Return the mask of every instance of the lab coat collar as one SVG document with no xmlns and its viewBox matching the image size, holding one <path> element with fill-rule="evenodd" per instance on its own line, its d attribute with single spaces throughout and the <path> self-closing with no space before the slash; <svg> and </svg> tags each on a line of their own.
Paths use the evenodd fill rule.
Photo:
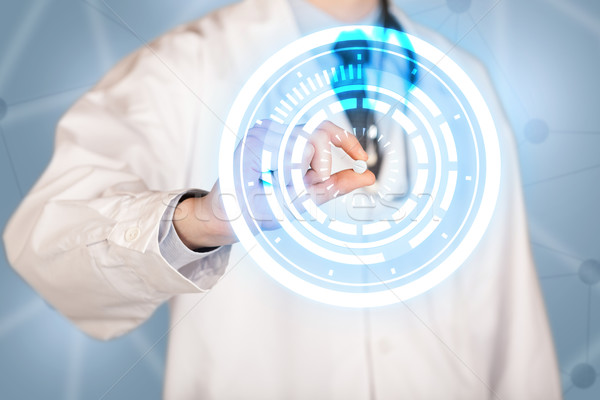
<svg viewBox="0 0 600 400">
<path fill-rule="evenodd" d="M 273 21 L 273 27 L 275 32 L 281 33 L 293 40 L 300 38 L 301 34 L 298 23 L 288 0 L 245 0 L 249 3 L 254 3 L 254 7 L 262 10 L 266 13 L 273 13 L 277 14 L 277 18 L 269 19 L 269 15 L 264 15 L 264 21 Z M 393 2 L 390 6 L 390 11 L 399 21 L 406 32 L 410 33 L 414 27 L 404 12 L 401 11 Z"/>
</svg>

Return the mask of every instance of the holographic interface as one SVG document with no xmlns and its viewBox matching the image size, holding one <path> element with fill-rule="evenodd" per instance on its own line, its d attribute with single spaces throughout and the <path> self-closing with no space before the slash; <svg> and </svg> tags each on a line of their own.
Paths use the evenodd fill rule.
<svg viewBox="0 0 600 400">
<path fill-rule="evenodd" d="M 467 74 L 443 52 L 416 37 L 389 29 L 369 26 L 351 26 L 321 31 L 293 42 L 267 60 L 244 86 L 232 107 L 222 137 L 219 159 L 220 186 L 227 214 L 240 241 L 260 267 L 281 284 L 302 295 L 324 303 L 350 307 L 372 307 L 400 302 L 429 290 L 457 270 L 477 246 L 489 223 L 496 204 L 500 179 L 500 150 L 494 122 L 482 96 Z M 359 139 L 369 155 L 369 169 L 377 168 L 377 184 L 334 199 L 321 205 L 306 192 L 302 159 L 314 130 L 325 120 L 331 121 Z M 352 162 L 346 154 L 333 147 L 333 170 L 352 169 Z M 257 128 L 265 124 L 277 127 L 275 135 L 263 130 L 264 144 L 256 145 Z M 264 222 L 269 214 L 276 220 L 275 224 Z"/>
</svg>

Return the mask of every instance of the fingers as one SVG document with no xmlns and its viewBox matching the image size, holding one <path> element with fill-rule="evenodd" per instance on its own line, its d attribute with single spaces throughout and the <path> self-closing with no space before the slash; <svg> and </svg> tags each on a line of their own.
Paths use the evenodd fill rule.
<svg viewBox="0 0 600 400">
<path fill-rule="evenodd" d="M 328 138 L 329 142 L 337 147 L 341 148 L 353 159 L 366 161 L 368 157 L 366 151 L 364 150 L 355 136 L 340 127 L 329 121 L 323 121 L 316 129 L 313 134 L 319 134 L 324 135 Z"/>
<path fill-rule="evenodd" d="M 331 193 L 345 194 L 360 187 L 371 185 L 375 177 L 370 173 L 357 174 L 351 171 L 331 176 L 332 160 L 332 145 L 341 149 L 353 159 L 367 161 L 367 154 L 355 136 L 329 121 L 323 121 L 307 138 L 301 126 L 294 127 L 290 133 L 291 135 L 285 150 L 281 148 L 282 137 L 285 133 L 287 126 L 270 120 L 263 120 L 258 122 L 248 133 L 246 140 L 252 151 L 261 160 L 253 160 L 257 165 L 253 167 L 262 172 L 278 170 L 277 161 L 283 160 L 283 173 L 284 185 L 290 183 L 291 177 L 290 171 L 294 168 L 300 168 L 306 172 L 304 181 L 308 186 L 317 185 L 315 191 L 327 187 L 332 188 L 331 184 L 335 183 L 335 190 Z M 306 139 L 304 148 L 301 154 L 301 161 L 299 166 L 300 157 L 296 158 L 292 166 L 293 145 L 301 134 Z M 318 185 L 325 182 L 327 185 Z M 285 154 L 279 154 L 283 150 Z"/>
<path fill-rule="evenodd" d="M 310 143 L 315 147 L 315 153 L 310 167 L 315 170 L 321 180 L 330 178 L 332 161 L 331 148 L 331 144 L 342 149 L 353 159 L 366 161 L 368 157 L 366 152 L 362 147 L 355 136 L 329 121 L 323 121 L 315 130 L 310 137 Z"/>
<path fill-rule="evenodd" d="M 310 181 L 319 180 L 315 171 L 309 171 L 306 175 L 305 180 L 309 194 L 318 205 L 322 204 L 336 197 L 347 194 L 357 189 L 374 184 L 376 179 L 374 174 L 370 171 L 359 174 L 351 170 L 344 170 L 332 175 L 329 179 L 312 184 Z"/>
<path fill-rule="evenodd" d="M 329 178 L 331 173 L 332 158 L 330 140 L 327 134 L 318 134 L 316 130 L 311 136 L 309 144 L 314 148 L 312 160 L 310 162 L 311 171 L 313 172 L 315 182 L 325 180 Z"/>
<path fill-rule="evenodd" d="M 298 191 L 293 202 L 302 213 L 303 202 L 309 196 L 318 206 L 336 197 L 344 195 L 362 187 L 372 185 L 375 181 L 375 176 L 369 171 L 359 174 L 350 169 L 331 175 L 332 153 L 332 145 L 341 149 L 353 159 L 366 161 L 368 156 L 355 137 L 329 121 L 323 122 L 308 136 L 301 125 L 293 128 L 265 119 L 249 130 L 243 142 L 236 151 L 243 155 L 244 169 L 244 186 L 246 181 L 259 182 L 259 184 L 247 185 L 252 187 L 252 216 L 261 218 L 261 225 L 276 227 L 277 223 L 274 218 L 267 203 L 265 186 L 260 184 L 261 180 L 277 187 L 286 186 L 290 193 Z M 296 182 L 292 182 L 292 175 L 298 177 L 299 168 L 304 176 L 304 189 Z M 282 146 L 284 136 L 287 131 L 290 135 L 285 146 Z"/>
</svg>

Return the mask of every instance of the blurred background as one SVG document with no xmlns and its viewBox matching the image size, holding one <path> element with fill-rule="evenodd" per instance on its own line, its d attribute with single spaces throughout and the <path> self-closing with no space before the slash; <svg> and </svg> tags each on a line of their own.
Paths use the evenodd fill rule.
<svg viewBox="0 0 600 400">
<path fill-rule="evenodd" d="M 480 58 L 488 67 L 514 129 L 518 145 L 533 249 L 556 343 L 565 399 L 600 399 L 600 391 L 600 171 L 600 116 L 598 95 L 600 88 L 600 2 L 593 0 L 399 0 L 395 2 L 415 21 L 435 29 Z M 75 0 L 24 0 L 0 2 L 0 229 L 48 163 L 52 152 L 55 124 L 72 103 L 121 58 L 172 27 L 202 16 L 232 0 Z M 164 306 L 138 330 L 106 344 L 86 337 L 36 295 L 11 269 L 1 247 L 0 264 L 0 398 L 7 399 L 132 399 L 159 399 L 161 395 L 166 346 L 164 334 L 168 328 L 168 309 Z"/>
</svg>

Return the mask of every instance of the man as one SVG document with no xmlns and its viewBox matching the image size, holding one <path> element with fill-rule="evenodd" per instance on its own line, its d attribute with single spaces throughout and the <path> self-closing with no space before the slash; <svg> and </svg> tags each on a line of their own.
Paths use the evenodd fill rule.
<svg viewBox="0 0 600 400">
<path fill-rule="evenodd" d="M 337 23 L 376 23 L 380 5 L 376 0 L 289 0 L 246 0 L 174 30 L 121 62 L 68 112 L 58 125 L 55 153 L 50 165 L 12 218 L 4 235 L 9 262 L 41 295 L 88 334 L 105 340 L 126 333 L 144 321 L 164 301 L 170 300 L 172 317 L 165 388 L 166 399 L 227 398 L 274 398 L 545 399 L 560 398 L 560 387 L 552 341 L 529 249 L 523 203 L 513 141 L 509 127 L 482 66 L 470 56 L 454 48 L 449 54 L 473 79 L 488 102 L 498 128 L 503 156 L 503 178 L 497 210 L 477 251 L 459 271 L 431 291 L 405 303 L 374 309 L 346 309 L 319 304 L 289 292 L 263 273 L 238 246 L 228 247 L 236 240 L 228 224 L 206 213 L 218 197 L 216 156 L 224 120 L 235 95 L 251 73 L 273 53 L 302 34 Z M 420 36 L 446 52 L 452 46 L 437 35 L 410 23 L 400 11 L 392 9 L 406 31 Z M 206 197 L 190 196 L 196 188 L 210 191 Z M 366 180 L 345 188 L 344 192 L 373 183 Z"/>
</svg>

